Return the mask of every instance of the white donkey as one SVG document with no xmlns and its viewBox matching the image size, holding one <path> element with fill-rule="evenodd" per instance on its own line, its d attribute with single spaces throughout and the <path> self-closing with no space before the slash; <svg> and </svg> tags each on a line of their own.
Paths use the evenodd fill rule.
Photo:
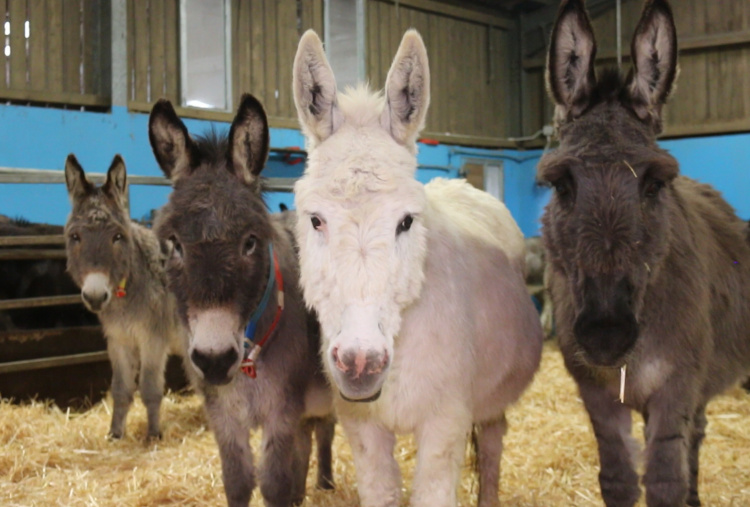
<svg viewBox="0 0 750 507">
<path fill-rule="evenodd" d="M 384 95 L 371 93 L 364 86 L 339 95 L 319 37 L 310 30 L 301 39 L 294 65 L 294 98 L 309 150 L 307 170 L 295 186 L 302 283 L 306 302 L 318 312 L 324 336 L 321 351 L 325 368 L 336 392 L 336 409 L 351 445 L 357 471 L 359 496 L 364 507 L 400 505 L 401 475 L 393 455 L 394 433 L 415 433 L 419 452 L 411 499 L 414 506 L 456 506 L 459 474 L 468 434 L 475 425 L 478 434 L 479 506 L 498 505 L 499 464 L 506 424 L 504 410 L 520 396 L 538 368 L 543 338 L 539 320 L 524 284 L 524 237 L 503 204 L 462 181 L 436 180 L 424 186 L 416 180 L 416 138 L 423 125 L 429 101 L 429 72 L 426 50 L 419 34 L 413 30 L 406 32 L 389 73 Z"/>
</svg>

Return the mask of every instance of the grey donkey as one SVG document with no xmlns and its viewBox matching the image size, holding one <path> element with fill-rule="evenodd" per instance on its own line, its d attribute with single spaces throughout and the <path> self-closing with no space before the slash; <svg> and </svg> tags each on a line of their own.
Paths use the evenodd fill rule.
<svg viewBox="0 0 750 507">
<path fill-rule="evenodd" d="M 269 132 L 265 112 L 256 98 L 245 94 L 227 137 L 214 134 L 193 139 L 168 100 L 157 101 L 150 114 L 149 135 L 156 159 L 174 187 L 168 202 L 158 215 L 154 228 L 171 253 L 167 266 L 170 289 L 177 296 L 179 314 L 189 331 L 189 360 L 205 400 L 205 408 L 219 448 L 226 497 L 230 506 L 247 506 L 257 481 L 248 432 L 262 426 L 264 458 L 258 476 L 265 505 L 283 507 L 303 502 L 313 430 L 316 437 L 318 452 L 318 488 L 332 488 L 331 449 L 334 429 L 332 395 L 324 377 L 318 355 L 320 337 L 317 320 L 306 309 L 299 286 L 299 269 L 292 231 L 296 219 L 292 211 L 270 215 L 262 198 L 260 174 L 269 152 Z"/>
<path fill-rule="evenodd" d="M 567 368 L 576 380 L 598 442 L 601 492 L 607 506 L 633 506 L 641 495 L 631 439 L 631 408 L 644 415 L 646 447 L 644 481 L 648 506 L 700 506 L 698 490 L 699 451 L 707 423 L 705 408 L 710 399 L 748 374 L 750 365 L 750 252 L 744 223 L 714 188 L 679 175 L 678 162 L 654 141 L 661 128 L 661 111 L 677 75 L 677 40 L 671 9 L 665 0 L 647 0 L 632 42 L 632 69 L 626 78 L 615 70 L 595 73 L 596 44 L 583 0 L 563 1 L 553 30 L 548 59 L 548 86 L 555 106 L 560 148 L 544 156 L 538 167 L 538 177 L 556 189 L 542 219 L 558 337 Z"/>
<path fill-rule="evenodd" d="M 125 204 L 127 181 L 125 163 L 119 155 L 115 156 L 107 173 L 106 183 L 98 188 L 87 180 L 85 173 L 75 156 L 70 154 L 65 165 L 65 177 L 72 210 L 65 227 L 68 272 L 80 289 L 85 307 L 98 315 L 107 341 L 107 349 L 113 372 L 111 389 L 114 407 L 109 435 L 114 439 L 124 436 L 126 418 L 137 387 L 148 412 L 148 438 L 160 438 L 159 412 L 163 394 L 166 362 L 169 353 L 184 355 L 186 334 L 177 314 L 175 299 L 168 290 L 164 265 L 165 256 L 155 235 L 152 231 L 131 221 Z"/>
</svg>

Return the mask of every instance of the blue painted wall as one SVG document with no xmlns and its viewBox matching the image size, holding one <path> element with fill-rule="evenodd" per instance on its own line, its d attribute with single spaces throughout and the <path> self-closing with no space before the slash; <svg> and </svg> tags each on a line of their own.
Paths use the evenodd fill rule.
<svg viewBox="0 0 750 507">
<path fill-rule="evenodd" d="M 105 172 L 116 152 L 125 158 L 129 174 L 148 175 L 161 175 L 150 148 L 147 133 L 148 114 L 128 112 L 125 108 L 115 107 L 111 112 L 103 113 L 8 105 L 0 105 L 0 166 L 9 167 L 62 170 L 67 153 L 74 152 L 86 171 Z M 472 149 L 440 144 L 436 146 L 420 145 L 418 179 L 425 182 L 435 177 L 457 177 L 461 167 L 467 159 L 495 159 L 503 162 L 505 202 L 526 236 L 539 235 L 539 219 L 550 194 L 550 190 L 535 186 L 536 165 L 542 150 L 525 151 Z M 684 174 L 715 186 L 735 208 L 741 217 L 750 219 L 750 152 L 750 133 L 663 141 L 661 145 L 677 158 Z M 22 216 L 33 221 L 60 224 L 65 222 L 70 209 L 64 185 L 36 185 L 0 184 L 0 213 L 11 216 Z M 170 187 L 132 186 L 131 191 L 131 212 L 134 219 L 142 218 L 165 203 Z M 280 155 L 271 155 L 264 176 L 293 177 L 301 174 L 304 164 L 287 164 Z M 278 148 L 305 145 L 301 132 L 293 129 L 271 129 L 271 145 Z M 188 119 L 184 122 L 192 133 L 201 133 L 210 128 L 229 129 L 226 123 Z M 269 209 L 277 210 L 281 201 L 291 207 L 294 196 L 283 193 L 273 193 L 266 196 Z"/>
</svg>

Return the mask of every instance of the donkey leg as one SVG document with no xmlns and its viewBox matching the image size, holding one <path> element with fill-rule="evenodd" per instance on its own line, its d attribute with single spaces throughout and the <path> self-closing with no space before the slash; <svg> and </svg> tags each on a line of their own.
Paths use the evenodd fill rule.
<svg viewBox="0 0 750 507">
<path fill-rule="evenodd" d="M 263 451 L 263 459 L 260 471 L 260 486 L 265 505 L 269 507 L 287 507 L 301 499 L 295 497 L 295 478 L 299 473 L 296 469 L 299 465 L 296 459 L 301 417 L 300 411 L 288 407 L 281 409 L 280 413 L 273 415 L 264 423 L 262 443 Z"/>
<path fill-rule="evenodd" d="M 637 446 L 631 434 L 632 428 L 632 418 L 630 409 L 617 400 L 603 388 L 585 381 L 579 381 L 579 390 L 590 418 L 598 446 L 600 465 L 599 481 L 603 500 L 608 507 L 630 507 L 636 503 L 640 495 L 638 476 L 634 468 L 634 459 L 633 452 Z"/>
<path fill-rule="evenodd" d="M 503 439 L 507 429 L 507 423 L 504 413 L 501 418 L 495 421 L 482 423 L 479 427 L 477 433 L 477 443 L 479 482 L 478 507 L 499 507 L 499 500 L 498 496 L 500 472 L 500 461 L 503 449 Z"/>
<path fill-rule="evenodd" d="M 696 411 L 694 416 L 690 442 L 689 456 L 690 486 L 687 504 L 692 507 L 697 507 L 701 505 L 698 490 L 699 460 L 699 453 L 700 447 L 705 436 L 705 430 L 707 423 L 705 412 L 705 406 L 700 406 Z"/>
<path fill-rule="evenodd" d="M 228 507 L 247 507 L 256 484 L 252 453 L 249 443 L 250 424 L 244 407 L 238 407 L 237 403 L 245 401 L 233 396 L 227 397 L 220 397 L 214 388 L 206 387 L 205 406 L 208 419 L 219 449 L 224 487 Z"/>
<path fill-rule="evenodd" d="M 315 424 L 315 419 L 301 420 L 296 439 L 296 445 L 293 462 L 293 467 L 294 475 L 292 501 L 293 505 L 298 505 L 302 504 L 305 498 L 306 490 L 306 480 L 309 468 L 309 464 L 312 447 L 312 434 Z"/>
<path fill-rule="evenodd" d="M 427 420 L 416 432 L 417 446 L 417 464 L 413 484 L 411 503 L 414 507 L 455 507 L 457 503 L 457 487 L 461 466 L 464 458 L 467 434 L 471 426 L 470 419 L 450 420 L 444 418 Z"/>
<path fill-rule="evenodd" d="M 315 429 L 315 434 L 318 462 L 317 485 L 318 489 L 334 489 L 335 485 L 332 468 L 332 447 L 335 431 L 335 419 L 333 416 L 316 420 Z"/>
<path fill-rule="evenodd" d="M 347 417 L 340 414 L 340 421 L 350 444 L 355 465 L 358 491 L 362 507 L 396 507 L 400 506 L 401 481 L 400 470 L 393 454 L 395 442 L 395 434 L 381 426 L 377 421 Z"/>
<path fill-rule="evenodd" d="M 110 438 L 121 439 L 125 432 L 125 422 L 136 388 L 137 355 L 134 350 L 116 344 L 117 340 L 109 338 L 108 343 L 108 353 L 111 363 L 113 372 L 111 389 L 113 401 L 113 414 L 109 434 Z"/>
<path fill-rule="evenodd" d="M 643 481 L 646 488 L 646 502 L 649 507 L 662 506 L 684 506 L 688 498 L 690 479 L 688 449 L 691 444 L 691 434 L 695 410 L 692 406 L 687 394 L 674 389 L 675 386 L 690 385 L 686 380 L 670 378 L 650 397 L 646 407 L 648 417 L 646 425 L 646 441 L 647 451 L 645 471 Z"/>
<path fill-rule="evenodd" d="M 164 377 L 167 358 L 166 342 L 159 347 L 148 343 L 140 347 L 141 365 L 139 386 L 141 397 L 147 411 L 148 427 L 147 438 L 161 439 L 161 434 L 159 420 L 159 415 L 164 389 Z"/>
</svg>

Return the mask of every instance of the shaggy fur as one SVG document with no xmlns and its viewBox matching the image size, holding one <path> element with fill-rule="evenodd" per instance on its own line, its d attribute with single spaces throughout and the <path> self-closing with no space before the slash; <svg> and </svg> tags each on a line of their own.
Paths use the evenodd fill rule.
<svg viewBox="0 0 750 507">
<path fill-rule="evenodd" d="M 542 219 L 558 335 L 567 367 L 576 380 L 598 441 L 601 467 L 600 484 L 607 506 L 632 506 L 640 495 L 631 442 L 631 408 L 642 413 L 646 421 L 646 460 L 644 480 L 647 505 L 698 505 L 698 456 L 706 425 L 705 408 L 708 401 L 750 371 L 750 262 L 745 225 L 715 189 L 678 175 L 677 161 L 656 145 L 655 138 L 661 127 L 660 112 L 676 78 L 676 37 L 671 11 L 665 0 L 647 0 L 633 43 L 635 66 L 626 81 L 612 70 L 595 80 L 592 61 L 569 57 L 583 48 L 596 47 L 582 0 L 569 0 L 561 6 L 549 53 L 548 84 L 558 108 L 560 148 L 541 159 L 537 176 L 557 189 Z M 624 404 L 617 401 L 622 365 L 627 365 Z"/>
<path fill-rule="evenodd" d="M 456 506 L 456 483 L 467 437 L 473 425 L 478 426 L 480 506 L 493 506 L 498 504 L 499 463 L 506 426 L 504 411 L 527 386 L 539 364 L 542 336 L 539 320 L 524 287 L 524 241 L 506 208 L 498 201 L 460 181 L 436 180 L 424 186 L 415 179 L 417 134 L 422 127 L 429 102 L 429 72 L 426 51 L 419 35 L 413 30 L 406 33 L 391 68 L 384 94 L 372 94 L 363 86 L 339 95 L 319 38 L 309 30 L 301 39 L 294 67 L 295 102 L 308 140 L 309 158 L 305 174 L 294 187 L 299 218 L 296 233 L 300 247 L 301 281 L 307 303 L 319 313 L 323 335 L 321 350 L 326 371 L 334 388 L 337 413 L 349 440 L 356 465 L 360 500 L 364 507 L 400 505 L 401 476 L 393 454 L 395 433 L 415 433 L 419 450 L 411 503 L 416 506 Z"/>
<path fill-rule="evenodd" d="M 166 288 L 165 257 L 153 232 L 130 221 L 124 201 L 127 186 L 125 165 L 119 155 L 114 158 L 104 185 L 98 189 L 89 182 L 75 156 L 69 155 L 65 168 L 66 182 L 73 209 L 65 227 L 68 272 L 77 285 L 82 288 L 82 298 L 89 309 L 98 314 L 107 340 L 108 354 L 113 368 L 112 393 L 114 404 L 110 436 L 120 438 L 124 434 L 126 417 L 137 386 L 147 410 L 149 438 L 160 437 L 159 410 L 163 394 L 165 367 L 169 352 L 184 356 L 185 332 L 177 317 L 175 301 Z M 121 280 L 125 280 L 125 297 L 117 297 L 116 292 Z"/>
<path fill-rule="evenodd" d="M 318 487 L 332 489 L 331 448 L 334 427 L 331 396 L 318 360 L 319 334 L 316 319 L 306 311 L 298 285 L 298 267 L 290 224 L 294 222 L 293 212 L 271 215 L 262 200 L 259 175 L 265 163 L 269 148 L 269 133 L 264 109 L 254 97 L 244 96 L 228 136 L 191 139 L 168 100 L 158 102 L 152 110 L 149 126 L 150 141 L 163 171 L 173 182 L 174 190 L 154 225 L 158 235 L 169 247 L 168 275 L 171 292 L 177 296 L 180 317 L 189 329 L 189 366 L 204 397 L 206 411 L 219 448 L 226 496 L 230 506 L 248 506 L 255 483 L 255 469 L 248 441 L 249 430 L 263 426 L 263 465 L 259 472 L 260 489 L 267 506 L 285 507 L 303 502 L 313 429 L 316 433 L 319 464 Z M 284 286 L 284 307 L 278 326 L 256 360 L 257 378 L 251 378 L 240 370 L 245 327 L 266 290 L 271 263 L 270 244 L 278 258 Z M 278 282 L 270 300 L 258 323 L 255 340 L 259 340 L 271 326 L 277 310 Z"/>
</svg>

